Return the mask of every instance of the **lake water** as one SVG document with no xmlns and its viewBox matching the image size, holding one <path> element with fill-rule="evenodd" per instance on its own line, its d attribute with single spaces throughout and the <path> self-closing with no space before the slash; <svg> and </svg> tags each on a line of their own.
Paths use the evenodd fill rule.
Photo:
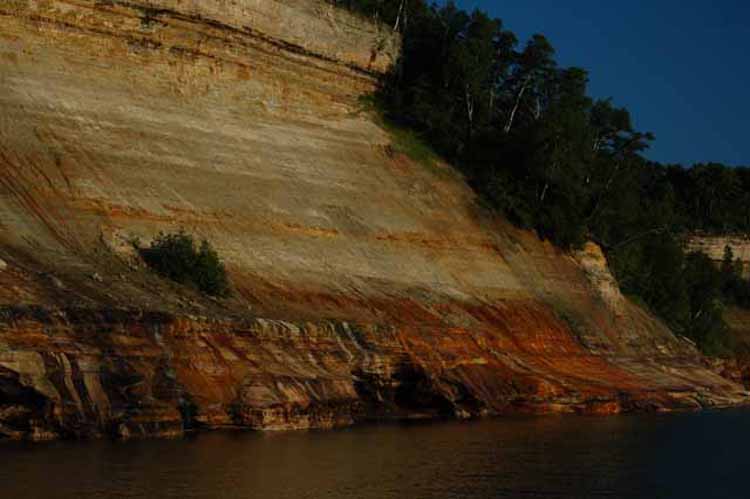
<svg viewBox="0 0 750 499">
<path fill-rule="evenodd" d="M 35 498 L 290 498 L 352 498 L 375 499 L 402 498 L 481 498 L 514 497 L 543 498 L 569 497 L 750 498 L 750 473 L 747 457 L 750 452 L 750 410 L 727 411 L 657 416 L 507 418 L 465 423 L 456 422 L 362 426 L 343 430 L 279 433 L 227 432 L 206 433 L 180 440 L 61 442 L 38 444 L 0 443 L 0 497 L 10 499 Z"/>
</svg>

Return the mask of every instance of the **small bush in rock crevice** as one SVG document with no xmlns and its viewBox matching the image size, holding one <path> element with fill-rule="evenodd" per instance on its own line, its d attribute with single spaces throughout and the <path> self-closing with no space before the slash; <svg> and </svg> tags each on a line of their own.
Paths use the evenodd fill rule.
<svg viewBox="0 0 750 499">
<path fill-rule="evenodd" d="M 148 248 L 136 248 L 146 264 L 160 275 L 181 284 L 191 286 L 210 296 L 223 297 L 229 296 L 230 292 L 228 277 L 223 263 L 216 252 L 207 240 L 202 240 L 198 245 L 193 237 L 182 230 L 178 233 L 170 234 L 160 233 Z"/>
</svg>

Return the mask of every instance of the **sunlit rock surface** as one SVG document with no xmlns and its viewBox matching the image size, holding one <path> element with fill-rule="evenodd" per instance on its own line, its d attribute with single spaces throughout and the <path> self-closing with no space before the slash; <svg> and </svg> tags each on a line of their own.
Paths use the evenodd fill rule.
<svg viewBox="0 0 750 499">
<path fill-rule="evenodd" d="M 484 213 L 460 177 L 445 165 L 421 165 L 393 152 L 387 134 L 377 126 L 360 102 L 396 57 L 398 42 L 391 32 L 313 0 L 160 0 L 6 0 L 0 3 L 0 264 L 0 437 L 40 439 L 93 436 L 179 435 L 187 428 L 239 426 L 256 429 L 330 428 L 372 418 L 465 417 L 522 412 L 612 413 L 631 410 L 668 410 L 743 403 L 743 387 L 716 374 L 688 341 L 675 338 L 662 324 L 620 294 L 600 250 L 592 245 L 571 256 Z M 181 228 L 211 241 L 227 263 L 235 291 L 231 300 L 213 301 L 155 277 L 142 267 L 130 243 Z"/>
</svg>

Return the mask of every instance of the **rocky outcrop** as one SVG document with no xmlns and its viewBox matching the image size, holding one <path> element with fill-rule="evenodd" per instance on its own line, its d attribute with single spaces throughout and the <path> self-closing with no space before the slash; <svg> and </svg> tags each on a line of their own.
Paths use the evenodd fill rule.
<svg viewBox="0 0 750 499">
<path fill-rule="evenodd" d="M 727 247 L 731 248 L 734 256 L 735 260 L 739 259 L 742 264 L 743 277 L 747 278 L 750 277 L 750 236 L 741 234 L 726 235 L 689 234 L 685 240 L 685 247 L 687 251 L 695 251 L 704 253 L 718 264 L 724 259 L 725 251 Z"/>
<path fill-rule="evenodd" d="M 600 251 L 592 245 L 571 256 L 485 213 L 463 181 L 445 164 L 418 164 L 392 151 L 388 134 L 377 126 L 359 102 L 396 57 L 397 40 L 389 33 L 322 2 L 307 0 L 162 1 L 14 0 L 0 4 L 0 257 L 7 265 L 0 272 L 0 436 L 37 439 L 105 435 L 177 435 L 190 428 L 239 426 L 257 429 L 328 428 L 367 419 L 447 416 L 464 417 L 522 412 L 608 413 L 633 410 L 667 410 L 738 404 L 747 400 L 743 387 L 714 373 L 695 348 L 620 294 Z M 226 261 L 235 292 L 233 298 L 216 302 L 158 278 L 142 268 L 130 242 L 181 228 L 210 240 Z"/>
</svg>

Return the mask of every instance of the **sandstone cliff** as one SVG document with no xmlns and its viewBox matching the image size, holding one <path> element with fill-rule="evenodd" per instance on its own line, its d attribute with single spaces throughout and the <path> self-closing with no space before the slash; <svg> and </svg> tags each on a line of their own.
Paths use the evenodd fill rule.
<svg viewBox="0 0 750 499">
<path fill-rule="evenodd" d="M 39 439 L 67 436 L 180 434 L 185 428 L 239 426 L 262 429 L 332 427 L 370 418 L 449 416 L 463 417 L 514 412 L 609 412 L 729 405 L 745 401 L 743 388 L 714 374 L 690 343 L 674 337 L 661 323 L 620 295 L 600 251 L 592 245 L 572 256 L 486 215 L 460 177 L 445 165 L 421 165 L 393 152 L 388 137 L 358 105 L 397 55 L 398 39 L 323 2 L 308 0 L 9 0 L 0 3 L 0 436 Z M 182 227 L 211 241 L 226 260 L 236 294 L 227 301 L 209 300 L 153 276 L 141 267 L 128 242 Z"/>
<path fill-rule="evenodd" d="M 698 251 L 704 253 L 718 264 L 721 263 L 724 257 L 726 247 L 731 247 L 735 259 L 739 259 L 742 263 L 743 277 L 747 278 L 750 277 L 750 236 L 742 234 L 726 235 L 716 235 L 692 234 L 686 237 L 685 244 L 686 251 Z"/>
</svg>

